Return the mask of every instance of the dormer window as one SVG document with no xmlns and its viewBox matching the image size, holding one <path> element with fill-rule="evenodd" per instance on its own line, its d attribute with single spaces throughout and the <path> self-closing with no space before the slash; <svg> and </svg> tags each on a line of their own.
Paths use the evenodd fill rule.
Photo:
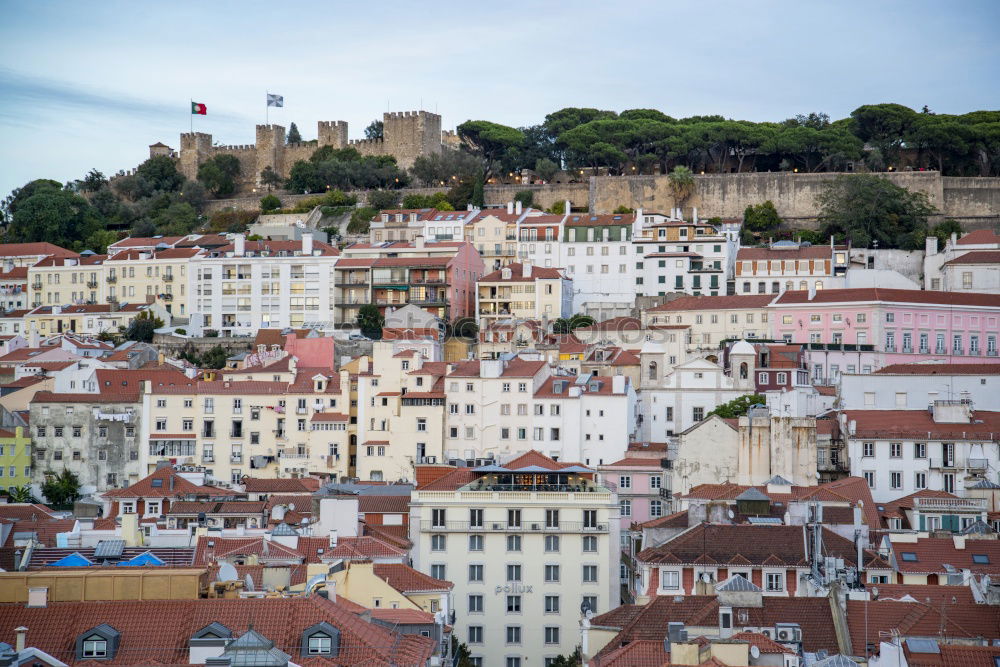
<svg viewBox="0 0 1000 667">
<path fill-rule="evenodd" d="M 318 656 L 336 657 L 339 653 L 340 641 L 340 630 L 326 622 L 321 622 L 305 630 L 302 635 L 301 652 L 301 657 Z"/>
<path fill-rule="evenodd" d="M 102 624 L 85 632 L 76 639 L 76 654 L 77 660 L 110 660 L 115 658 L 120 636 L 119 632 L 109 625 Z"/>
<path fill-rule="evenodd" d="M 82 655 L 84 659 L 89 658 L 93 658 L 98 659 L 107 657 L 107 640 L 101 636 L 95 634 L 85 639 L 83 645 L 83 651 Z"/>
</svg>

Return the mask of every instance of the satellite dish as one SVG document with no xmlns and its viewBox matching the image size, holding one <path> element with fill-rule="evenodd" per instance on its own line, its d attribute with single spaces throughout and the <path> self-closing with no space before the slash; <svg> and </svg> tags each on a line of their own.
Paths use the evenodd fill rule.
<svg viewBox="0 0 1000 667">
<path fill-rule="evenodd" d="M 245 590 L 252 592 L 255 591 L 254 581 L 250 573 L 245 574 Z"/>
<path fill-rule="evenodd" d="M 293 503 L 289 503 L 287 506 L 289 511 L 295 511 L 295 504 Z"/>
<path fill-rule="evenodd" d="M 709 573 L 705 572 L 703 572 L 701 576 L 702 581 L 708 584 L 711 580 Z"/>
<path fill-rule="evenodd" d="M 756 659 L 760 657 L 760 650 L 758 646 L 754 645 L 750 647 L 750 654 L 752 658 Z"/>
<path fill-rule="evenodd" d="M 231 581 L 238 580 L 239 578 L 238 572 L 234 566 L 227 562 L 222 562 L 217 575 L 217 581 Z"/>
<path fill-rule="evenodd" d="M 732 509 L 729 509 L 728 511 L 728 515 L 729 519 L 733 519 L 735 518 L 735 514 Z"/>
</svg>

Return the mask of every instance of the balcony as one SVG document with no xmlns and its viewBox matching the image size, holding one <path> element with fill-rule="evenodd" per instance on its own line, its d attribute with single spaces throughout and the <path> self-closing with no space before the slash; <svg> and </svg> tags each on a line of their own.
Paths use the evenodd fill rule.
<svg viewBox="0 0 1000 667">
<path fill-rule="evenodd" d="M 970 470 L 976 470 L 985 471 L 988 467 L 988 460 L 979 458 L 971 458 L 967 460 L 966 467 Z"/>
<path fill-rule="evenodd" d="M 170 273 L 165 273 L 162 277 L 164 282 L 173 282 L 174 278 L 174 276 Z"/>
<path fill-rule="evenodd" d="M 672 500 L 672 491 L 668 488 L 659 488 L 659 496 L 665 499 Z"/>
<path fill-rule="evenodd" d="M 205 463 L 213 463 L 215 462 L 214 455 L 203 455 L 202 458 L 202 462 Z"/>
<path fill-rule="evenodd" d="M 286 432 L 283 430 L 274 430 L 272 431 L 276 439 L 282 439 L 282 440 L 286 439 Z"/>
<path fill-rule="evenodd" d="M 105 279 L 106 283 L 111 284 L 116 284 L 117 282 L 117 276 L 114 274 L 109 274 Z"/>
<path fill-rule="evenodd" d="M 994 349 L 992 350 L 987 350 L 986 355 L 986 356 L 993 357 L 997 357 L 998 355 L 998 350 Z"/>
<path fill-rule="evenodd" d="M 913 353 L 913 349 L 912 346 L 910 346 L 904 345 L 902 348 L 902 352 L 908 354 Z"/>
<path fill-rule="evenodd" d="M 242 455 L 238 455 L 234 454 L 230 456 L 230 462 L 233 463 L 242 463 L 243 459 Z"/>
<path fill-rule="evenodd" d="M 947 469 L 956 469 L 956 464 L 953 459 L 931 458 L 928 466 L 932 469 L 944 470 Z"/>
<path fill-rule="evenodd" d="M 927 347 L 920 347 L 919 350 L 919 354 L 929 354 L 931 350 Z"/>
<path fill-rule="evenodd" d="M 935 354 L 942 354 L 940 355 L 946 354 L 946 349 L 943 347 L 937 347 L 935 350 Z"/>
<path fill-rule="evenodd" d="M 964 355 L 964 349 L 962 348 L 953 348 L 952 353 L 952 355 L 956 355 L 959 356 Z"/>
<path fill-rule="evenodd" d="M 913 498 L 913 505 L 915 510 L 926 512 L 935 512 L 940 511 L 944 512 L 955 511 L 976 511 L 981 512 L 987 509 L 986 499 L 980 498 L 949 498 L 945 497 L 939 498 L 917 496 Z"/>
<path fill-rule="evenodd" d="M 98 287 L 99 283 L 95 280 L 91 280 L 86 283 L 86 286 L 91 289 L 95 289 Z"/>
<path fill-rule="evenodd" d="M 37 290 L 41 290 L 43 287 L 43 283 L 39 282 L 36 282 L 32 284 L 32 289 Z"/>
</svg>

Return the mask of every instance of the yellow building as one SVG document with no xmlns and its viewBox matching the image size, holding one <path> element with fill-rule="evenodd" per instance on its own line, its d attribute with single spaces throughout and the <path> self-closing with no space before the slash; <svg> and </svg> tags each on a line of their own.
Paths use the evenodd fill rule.
<svg viewBox="0 0 1000 667">
<path fill-rule="evenodd" d="M 770 334 L 767 306 L 775 295 L 758 295 L 704 296 L 685 296 L 646 310 L 642 312 L 642 327 L 656 331 L 665 336 L 668 329 L 685 330 L 685 344 L 689 352 L 703 351 L 717 354 L 720 342 L 725 339 L 740 339 L 767 338 Z"/>
<path fill-rule="evenodd" d="M 432 613 L 451 608 L 450 593 L 453 586 L 452 582 L 436 579 L 401 563 L 374 563 L 370 561 L 346 561 L 344 569 L 329 576 L 326 584 L 334 583 L 337 597 L 345 597 L 358 604 L 371 609 L 406 609 L 421 610 Z"/>
<path fill-rule="evenodd" d="M 103 332 L 118 332 L 120 328 L 126 328 L 141 313 L 148 310 L 155 316 L 163 320 L 165 324 L 169 324 L 169 314 L 161 307 L 156 304 L 132 304 L 87 304 L 56 306 L 42 306 L 35 308 L 24 315 L 23 319 L 25 331 L 36 331 L 45 336 L 71 332 L 82 335 L 95 336 Z"/>
<path fill-rule="evenodd" d="M 8 489 L 27 485 L 31 483 L 31 438 L 25 434 L 22 427 L 17 427 L 13 430 L 0 429 L 0 486 Z"/>
<path fill-rule="evenodd" d="M 573 293 L 572 280 L 566 277 L 562 269 L 533 266 L 530 262 L 509 264 L 482 277 L 477 283 L 476 302 L 477 319 L 481 329 L 488 327 L 493 321 L 506 319 L 523 320 L 553 320 L 571 315 Z"/>
<path fill-rule="evenodd" d="M 198 248 L 167 248 L 158 250 L 142 249 L 130 249 L 117 253 L 106 261 L 107 299 L 122 302 L 150 302 L 158 298 L 162 301 L 167 312 L 185 318 L 190 312 L 187 269 L 193 258 L 204 252 Z"/>
<path fill-rule="evenodd" d="M 71 257 L 50 256 L 43 259 L 33 266 L 28 268 L 28 285 L 31 307 L 105 303 L 106 287 L 104 278 L 106 255 L 82 255 Z"/>
<path fill-rule="evenodd" d="M 500 209 L 488 209 L 482 211 L 468 222 L 464 227 L 465 240 L 474 244 L 482 257 L 487 272 L 494 271 L 515 261 L 517 254 L 517 244 L 516 223 L 523 213 Z"/>
</svg>

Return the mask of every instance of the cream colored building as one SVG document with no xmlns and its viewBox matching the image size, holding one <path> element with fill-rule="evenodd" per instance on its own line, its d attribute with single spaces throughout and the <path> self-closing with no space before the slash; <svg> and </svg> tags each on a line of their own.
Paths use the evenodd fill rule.
<svg viewBox="0 0 1000 667">
<path fill-rule="evenodd" d="M 28 269 L 28 288 L 30 296 L 29 303 L 32 307 L 80 304 L 105 304 L 106 287 L 104 278 L 106 255 L 81 255 L 74 257 L 46 257 Z"/>
<path fill-rule="evenodd" d="M 131 249 L 120 252 L 107 259 L 105 265 L 106 297 L 123 303 L 146 302 L 159 298 L 167 311 L 174 315 L 185 317 L 190 313 L 190 293 L 188 283 L 189 274 L 188 266 L 205 252 L 198 248 L 169 248 L 165 249 Z"/>
<path fill-rule="evenodd" d="M 453 632 L 486 667 L 505 667 L 510 664 L 542 665 L 545 659 L 571 653 L 580 641 L 579 626 L 582 604 L 599 614 L 620 605 L 619 557 L 620 525 L 618 499 L 614 491 L 592 481 L 593 475 L 579 472 L 585 468 L 570 467 L 571 472 L 558 472 L 572 464 L 560 463 L 533 451 L 503 464 L 512 469 L 529 467 L 545 472 L 516 475 L 499 475 L 462 468 L 437 467 L 429 480 L 412 492 L 409 523 L 414 567 L 424 573 L 454 582 L 453 596 L 457 618 Z M 538 490 L 537 481 L 545 480 L 547 490 Z M 418 480 L 428 479 L 418 468 Z"/>
<path fill-rule="evenodd" d="M 147 311 L 169 324 L 169 314 L 157 303 L 137 303 L 130 304 L 92 304 L 40 306 L 24 314 L 23 319 L 24 331 L 38 331 L 42 336 L 46 336 L 70 332 L 83 335 L 96 336 L 104 332 L 116 333 L 122 328 L 126 328 L 140 314 Z"/>
<path fill-rule="evenodd" d="M 464 231 L 465 240 L 474 244 L 482 257 L 487 272 L 492 272 L 515 261 L 517 257 L 518 246 L 517 237 L 517 223 L 524 215 L 518 202 L 517 211 L 511 205 L 506 209 L 487 209 L 481 211 L 465 224 Z"/>
<path fill-rule="evenodd" d="M 573 282 L 559 269 L 533 266 L 530 262 L 509 264 L 480 278 L 476 290 L 476 313 L 480 328 L 485 328 L 493 321 L 513 318 L 517 320 L 554 320 L 572 315 Z"/>
<path fill-rule="evenodd" d="M 686 344 L 689 352 L 705 352 L 711 355 L 718 353 L 720 342 L 727 339 L 742 339 L 765 338 L 770 335 L 767 306 L 776 296 L 768 294 L 749 294 L 728 296 L 683 296 L 642 312 L 642 323 L 644 327 L 651 328 L 668 325 L 689 327 Z"/>
</svg>

